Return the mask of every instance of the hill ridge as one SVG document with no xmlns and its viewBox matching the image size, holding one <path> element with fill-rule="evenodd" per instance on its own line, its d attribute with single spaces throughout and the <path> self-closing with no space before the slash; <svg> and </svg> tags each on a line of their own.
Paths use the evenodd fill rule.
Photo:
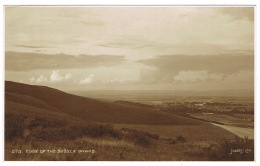
<svg viewBox="0 0 260 166">
<path fill-rule="evenodd" d="M 164 113 L 150 109 L 139 108 L 135 107 L 127 106 L 120 104 L 103 101 L 98 100 L 74 95 L 52 88 L 44 86 L 40 86 L 23 84 L 9 81 L 5 81 L 5 99 L 6 107 L 5 112 L 11 112 L 22 113 L 26 114 L 25 108 L 21 109 L 21 104 L 26 104 L 29 106 L 28 109 L 32 109 L 29 113 L 34 113 L 33 109 L 37 109 L 39 110 L 35 111 L 35 116 L 41 116 L 45 115 L 41 107 L 36 105 L 40 103 L 45 103 L 48 105 L 57 109 L 59 113 L 64 114 L 64 117 L 68 115 L 76 118 L 81 119 L 87 122 L 109 123 L 118 124 L 131 124 L 154 125 L 199 125 L 204 122 L 192 119 L 175 115 L 169 114 Z M 47 107 L 46 108 L 48 111 L 55 112 L 55 111 Z M 34 100 L 36 103 L 30 105 Z M 18 110 L 25 110 L 23 112 Z"/>
</svg>

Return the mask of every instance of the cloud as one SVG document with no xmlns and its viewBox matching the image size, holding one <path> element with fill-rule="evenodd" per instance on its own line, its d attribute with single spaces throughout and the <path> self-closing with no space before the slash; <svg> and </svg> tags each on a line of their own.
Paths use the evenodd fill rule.
<svg viewBox="0 0 260 166">
<path fill-rule="evenodd" d="M 88 76 L 84 79 L 80 80 L 78 84 L 82 85 L 87 84 L 88 84 L 92 83 L 94 78 L 93 79 L 94 75 L 95 74 L 92 74 Z"/>
<path fill-rule="evenodd" d="M 30 82 L 35 83 L 55 83 L 59 82 L 66 81 L 70 80 L 72 76 L 70 73 L 65 74 L 64 76 L 59 73 L 59 70 L 53 70 L 49 77 L 49 78 L 43 75 L 39 75 L 41 76 L 35 78 L 33 75 L 30 79 L 29 77 L 29 80 Z"/>
<path fill-rule="evenodd" d="M 48 82 L 48 81 L 47 77 L 46 77 L 42 75 L 38 77 L 35 81 L 37 83 L 39 83 Z"/>
<path fill-rule="evenodd" d="M 53 48 L 42 49 L 42 53 L 50 53 L 55 54 L 61 52 L 68 54 L 79 55 L 79 54 L 100 55 L 104 54 L 113 55 L 123 55 L 128 58 L 143 59 L 149 56 L 176 54 L 191 54 L 224 53 L 238 49 L 247 50 L 254 50 L 254 22 L 247 19 L 252 20 L 254 12 L 254 7 L 172 7 L 158 7 L 154 8 L 146 7 L 106 8 L 101 7 L 89 8 L 68 8 L 60 7 L 56 8 L 42 7 L 33 8 L 19 7 L 8 7 L 6 10 L 6 41 L 5 43 L 7 51 L 25 52 L 36 52 L 35 46 L 52 46 Z M 23 45 L 28 47 L 14 47 L 14 45 Z"/>
<path fill-rule="evenodd" d="M 30 78 L 29 79 L 30 82 L 34 82 L 35 80 L 35 78 L 33 76 Z"/>
<path fill-rule="evenodd" d="M 144 83 L 157 83 L 162 82 L 167 83 L 171 83 L 179 79 L 184 81 L 197 80 L 202 80 L 218 78 L 223 76 L 223 77 L 228 75 L 237 73 L 241 71 L 252 71 L 253 73 L 254 67 L 254 56 L 252 55 L 236 54 L 238 55 L 213 55 L 203 56 L 199 55 L 195 56 L 182 55 L 164 56 L 160 56 L 153 58 L 143 60 L 139 60 L 138 62 L 147 66 L 146 68 L 140 71 L 140 81 Z M 188 76 L 195 77 L 193 78 L 188 78 Z M 192 76 L 193 74 L 198 76 Z"/>
<path fill-rule="evenodd" d="M 42 75 L 41 75 L 37 78 L 36 76 L 36 78 L 33 76 L 30 78 L 29 79 L 30 82 L 35 83 L 41 83 L 48 82 L 48 81 L 47 77 L 46 77 Z"/>
<path fill-rule="evenodd" d="M 178 75 L 174 77 L 175 81 L 188 82 L 196 82 L 208 80 L 215 80 L 213 81 L 221 80 L 223 78 L 223 74 L 218 74 L 212 73 L 210 74 L 206 71 L 180 71 Z"/>
<path fill-rule="evenodd" d="M 125 60 L 123 56 L 105 55 L 82 55 L 76 56 L 64 54 L 47 54 L 33 53 L 11 52 L 6 52 L 6 70 L 17 71 L 27 71 L 32 70 L 49 69 L 60 68 L 58 69 L 80 68 L 90 68 L 102 66 L 112 66 L 123 63 Z"/>
<path fill-rule="evenodd" d="M 251 21 L 254 21 L 254 7 L 227 7 L 223 8 L 218 8 L 221 14 L 229 15 L 231 17 L 235 19 L 247 19 Z"/>
<path fill-rule="evenodd" d="M 106 24 L 104 22 L 96 20 L 97 21 L 82 21 L 79 23 L 89 26 L 95 26 L 93 27 L 99 26 L 103 26 Z"/>
<path fill-rule="evenodd" d="M 100 46 L 104 47 L 113 48 L 134 49 L 138 49 L 154 47 L 155 46 L 159 44 L 148 40 L 141 39 L 136 37 L 123 37 L 118 40 L 113 42 L 104 43 L 99 45 Z"/>
<path fill-rule="evenodd" d="M 52 47 L 42 46 L 38 45 L 40 46 L 28 45 L 13 45 L 16 47 L 29 48 L 36 48 L 34 49 L 41 48 L 54 48 Z"/>
<path fill-rule="evenodd" d="M 71 79 L 72 75 L 69 73 L 65 74 L 64 76 L 60 75 L 59 71 L 58 70 L 54 70 L 50 76 L 50 82 L 55 83 L 55 82 L 59 82 Z"/>
<path fill-rule="evenodd" d="M 201 82 L 205 85 L 209 79 L 213 80 L 219 76 L 225 79 L 239 70 L 253 69 L 253 56 L 248 64 L 247 58 L 241 58 L 235 55 L 230 58 L 229 54 L 237 51 L 246 55 L 254 51 L 254 8 L 241 7 L 172 7 L 142 7 L 110 8 L 96 7 L 92 8 L 36 7 L 31 8 L 23 7 L 11 7 L 6 10 L 5 28 L 6 32 L 5 50 L 14 52 L 6 52 L 6 76 L 14 80 L 27 79 L 33 76 L 37 79 L 42 74 L 49 79 L 50 73 L 44 73 L 56 69 L 73 69 L 73 83 L 78 84 L 85 76 L 95 73 L 95 79 L 89 88 L 94 85 L 98 89 L 107 89 L 107 83 L 98 87 L 97 82 L 112 80 L 111 87 L 120 88 L 119 84 L 124 84 L 122 80 L 130 78 L 134 80 L 138 79 L 140 73 L 140 80 L 144 83 L 157 83 L 150 86 L 138 84 L 133 85 L 133 89 L 144 88 L 156 89 L 164 88 L 165 84 L 158 84 L 162 82 L 167 83 L 175 82 L 181 86 L 188 82 L 193 89 L 193 82 Z M 184 57 L 156 57 L 159 55 L 195 55 Z M 54 48 L 35 48 L 33 47 L 50 46 Z M 30 53 L 26 52 L 35 52 L 39 50 L 43 54 Z M 206 56 L 214 54 L 219 55 L 209 57 L 208 61 Z M 87 67 L 88 74 L 82 76 Z M 137 63 L 131 61 L 146 59 Z M 63 87 L 58 84 L 52 84 L 52 86 Z M 174 84 L 169 84 L 169 89 L 173 88 Z M 67 54 L 58 54 L 62 52 Z"/>
<path fill-rule="evenodd" d="M 87 35 L 91 35 L 89 32 L 90 27 L 95 28 L 99 28 L 104 25 L 103 21 L 95 19 L 95 17 L 90 15 L 88 8 L 77 8 L 55 7 L 34 7 L 30 8 L 24 7 L 5 7 L 6 16 L 6 34 L 7 38 L 6 43 L 11 44 L 15 43 L 17 44 L 21 43 L 34 44 L 46 43 L 57 46 L 58 45 L 70 44 L 74 44 L 76 38 L 84 36 L 84 39 Z M 52 39 L 50 41 L 50 35 Z"/>
</svg>

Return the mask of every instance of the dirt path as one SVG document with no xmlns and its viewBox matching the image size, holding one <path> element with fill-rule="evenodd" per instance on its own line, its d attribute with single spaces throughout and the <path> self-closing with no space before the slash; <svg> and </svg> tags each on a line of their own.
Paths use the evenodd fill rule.
<svg viewBox="0 0 260 166">
<path fill-rule="evenodd" d="M 246 135 L 249 139 L 253 139 L 254 137 L 254 129 L 250 128 L 234 127 L 235 126 L 222 125 L 214 123 L 210 123 L 216 126 L 220 127 L 227 130 L 228 131 L 238 136 L 239 137 L 244 138 Z"/>
</svg>

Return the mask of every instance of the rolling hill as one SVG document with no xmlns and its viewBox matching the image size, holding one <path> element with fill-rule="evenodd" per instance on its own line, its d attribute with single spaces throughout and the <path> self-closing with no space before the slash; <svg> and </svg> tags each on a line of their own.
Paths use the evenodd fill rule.
<svg viewBox="0 0 260 166">
<path fill-rule="evenodd" d="M 208 160 L 212 153 L 216 155 L 215 150 L 210 147 L 216 147 L 216 143 L 221 143 L 221 140 L 228 139 L 234 140 L 235 135 L 221 128 L 208 123 L 197 120 L 157 111 L 152 108 L 143 108 L 122 103 L 111 102 L 78 96 L 63 92 L 49 87 L 30 85 L 6 81 L 5 84 L 5 160 L 8 161 L 50 161 L 93 160 L 97 161 L 102 160 L 148 160 L 146 161 L 159 160 Z M 61 154 L 43 153 L 30 154 L 24 151 L 31 148 L 36 149 L 76 149 L 80 150 L 85 148 L 94 149 L 95 153 L 91 154 L 79 153 L 77 155 L 66 153 Z M 15 149 L 19 149 L 22 153 L 12 153 Z M 249 148 L 253 147 L 252 140 Z M 210 148 L 212 152 L 208 152 Z"/>
<path fill-rule="evenodd" d="M 5 82 L 5 113 L 16 113 L 27 116 L 33 117 L 37 116 L 41 117 L 54 118 L 60 118 L 70 120 L 82 120 L 88 122 L 108 123 L 119 124 L 126 124 L 159 125 L 198 125 L 203 124 L 203 122 L 193 119 L 183 117 L 166 113 L 160 112 L 154 110 L 128 106 L 118 103 L 112 103 L 104 101 L 82 97 L 70 94 L 51 88 L 44 86 L 29 85 L 25 84 L 8 81 Z"/>
</svg>

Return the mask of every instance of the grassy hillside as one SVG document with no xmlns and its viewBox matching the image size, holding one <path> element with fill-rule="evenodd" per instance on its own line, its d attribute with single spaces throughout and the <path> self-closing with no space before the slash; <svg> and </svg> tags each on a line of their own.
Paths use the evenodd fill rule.
<svg viewBox="0 0 260 166">
<path fill-rule="evenodd" d="M 48 116 L 45 114 L 53 114 L 62 113 L 67 116 L 69 115 L 89 122 L 111 123 L 118 124 L 128 124 L 159 125 L 199 125 L 203 123 L 200 121 L 183 117 L 178 116 L 166 113 L 158 112 L 154 110 L 134 107 L 124 105 L 116 103 L 111 103 L 83 97 L 73 95 L 54 89 L 48 87 L 40 86 L 29 85 L 18 83 L 6 81 L 5 85 L 6 111 L 9 112 L 17 112 L 26 114 L 30 111 L 30 116 L 35 113 L 35 116 Z M 27 107 L 26 111 L 21 112 L 20 110 L 25 110 L 25 107 Z"/>
<path fill-rule="evenodd" d="M 112 103 L 73 95 L 54 89 L 47 87 L 22 84 L 7 81 L 5 84 L 5 160 L 12 160 L 45 161 L 54 160 L 63 161 L 73 160 L 77 161 L 81 160 L 85 161 L 90 160 L 101 161 L 116 160 L 131 161 L 148 161 L 161 160 L 165 161 L 214 160 L 248 160 L 252 161 L 254 158 L 254 141 L 246 139 L 238 139 L 234 141 L 235 135 L 208 123 L 197 120 L 157 111 L 152 109 L 148 109 L 123 105 L 119 103 Z M 251 153 L 229 155 L 231 148 L 249 149 Z M 70 153 L 72 151 L 76 153 Z"/>
<path fill-rule="evenodd" d="M 91 123 L 74 122 L 54 119 L 34 118 L 34 119 L 10 113 L 6 113 L 5 118 L 6 129 L 5 132 L 5 160 L 38 161 L 54 160 L 65 161 L 71 160 L 80 161 L 78 160 L 86 161 L 91 160 L 100 161 L 104 160 L 106 161 L 111 160 L 115 161 L 119 160 L 130 161 L 156 161 L 160 160 L 169 161 L 176 161 L 221 160 L 254 160 L 254 144 L 253 140 L 243 139 L 238 139 L 213 140 L 214 136 L 211 136 L 212 133 L 202 132 L 203 139 L 191 139 L 194 132 L 189 132 L 190 135 L 186 135 L 183 131 L 186 127 L 174 129 L 176 135 L 168 135 L 168 137 L 146 131 L 141 131 L 145 128 L 153 130 L 156 126 L 151 127 L 143 126 L 141 130 L 129 128 L 132 126 L 123 126 L 123 128 L 113 127 L 112 125 Z M 248 149 L 248 153 L 236 153 L 232 155 L 229 154 L 231 148 Z M 215 134 L 221 135 L 223 131 L 217 130 Z M 159 126 L 159 131 L 164 130 L 163 126 Z M 198 132 L 202 128 L 197 128 Z M 170 131 L 168 127 L 167 131 Z"/>
</svg>

